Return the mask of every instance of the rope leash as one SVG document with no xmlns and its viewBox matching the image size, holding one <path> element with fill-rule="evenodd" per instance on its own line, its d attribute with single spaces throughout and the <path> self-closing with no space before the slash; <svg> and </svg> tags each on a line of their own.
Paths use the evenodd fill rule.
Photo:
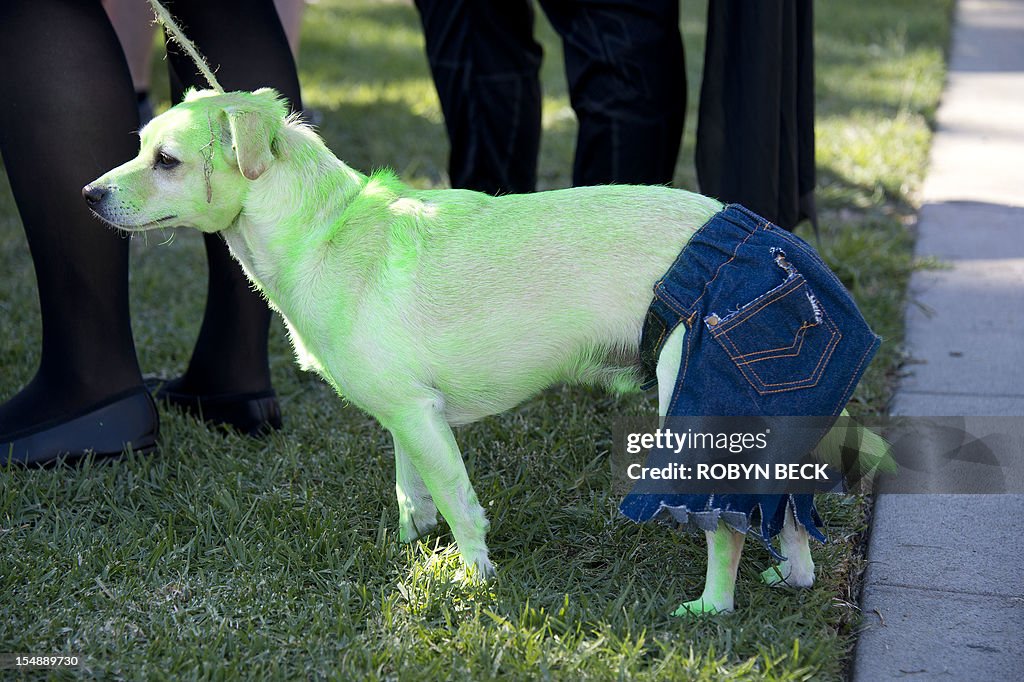
<svg viewBox="0 0 1024 682">
<path fill-rule="evenodd" d="M 183 49 L 194 62 L 212 89 L 220 93 L 225 92 L 207 62 L 168 11 L 158 0 L 148 0 L 156 16 L 157 21 L 164 27 L 171 39 Z"/>
</svg>

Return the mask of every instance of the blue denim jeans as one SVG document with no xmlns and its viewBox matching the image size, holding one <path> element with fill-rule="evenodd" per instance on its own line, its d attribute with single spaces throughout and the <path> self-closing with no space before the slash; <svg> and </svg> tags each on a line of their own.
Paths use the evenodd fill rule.
<svg viewBox="0 0 1024 682">
<path fill-rule="evenodd" d="M 767 417 L 827 417 L 820 431 L 797 428 L 773 438 L 774 447 L 787 449 L 782 455 L 764 454 L 770 461 L 798 457 L 811 451 L 848 401 L 881 341 L 870 329 L 847 290 L 808 244 L 741 206 L 729 205 L 696 232 L 668 271 L 654 286 L 654 298 L 645 321 L 642 360 L 651 375 L 663 342 L 679 323 L 687 326 L 681 361 L 667 416 L 706 417 L 750 416 Z M 812 494 L 694 494 L 682 480 L 666 491 L 665 482 L 640 481 L 621 503 L 621 512 L 638 523 L 666 513 L 679 522 L 713 531 L 720 519 L 742 533 L 748 530 L 753 509 L 760 509 L 760 537 L 767 542 L 781 530 L 787 502 L 792 505 L 797 519 L 814 536 L 822 540 Z M 651 451 L 647 464 L 658 466 L 680 458 L 670 451 Z"/>
</svg>

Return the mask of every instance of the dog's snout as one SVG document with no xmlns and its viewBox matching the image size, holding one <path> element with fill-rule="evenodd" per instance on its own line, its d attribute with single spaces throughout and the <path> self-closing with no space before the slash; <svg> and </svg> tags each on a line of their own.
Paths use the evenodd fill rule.
<svg viewBox="0 0 1024 682">
<path fill-rule="evenodd" d="M 90 206 L 94 206 L 104 199 L 108 192 L 107 188 L 90 184 L 83 187 L 82 190 L 82 196 Z"/>
</svg>

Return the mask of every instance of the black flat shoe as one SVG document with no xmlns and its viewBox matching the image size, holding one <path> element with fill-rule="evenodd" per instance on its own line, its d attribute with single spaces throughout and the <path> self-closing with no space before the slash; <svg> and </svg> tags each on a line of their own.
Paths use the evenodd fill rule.
<svg viewBox="0 0 1024 682">
<path fill-rule="evenodd" d="M 151 390 L 155 388 L 154 396 L 157 400 L 179 408 L 186 413 L 213 425 L 226 425 L 245 435 L 257 437 L 282 428 L 281 409 L 274 390 L 206 395 L 198 395 L 180 390 L 181 378 L 169 380 L 150 379 L 145 383 Z"/>
<path fill-rule="evenodd" d="M 140 387 L 116 395 L 77 414 L 0 437 L 0 465 L 47 466 L 61 461 L 71 463 L 91 454 L 98 458 L 120 456 L 127 448 L 139 452 L 149 452 L 155 448 L 159 427 L 159 418 L 153 400 L 146 389 Z"/>
</svg>

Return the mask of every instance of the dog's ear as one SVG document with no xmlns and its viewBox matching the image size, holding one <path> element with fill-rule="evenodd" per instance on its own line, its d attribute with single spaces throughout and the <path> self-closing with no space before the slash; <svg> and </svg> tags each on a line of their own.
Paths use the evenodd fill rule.
<svg viewBox="0 0 1024 682">
<path fill-rule="evenodd" d="M 225 107 L 231 140 L 238 166 L 243 175 L 250 180 L 258 179 L 273 162 L 273 143 L 284 121 L 286 106 L 275 91 L 268 88 L 264 88 L 247 95 L 243 102 Z"/>
</svg>

